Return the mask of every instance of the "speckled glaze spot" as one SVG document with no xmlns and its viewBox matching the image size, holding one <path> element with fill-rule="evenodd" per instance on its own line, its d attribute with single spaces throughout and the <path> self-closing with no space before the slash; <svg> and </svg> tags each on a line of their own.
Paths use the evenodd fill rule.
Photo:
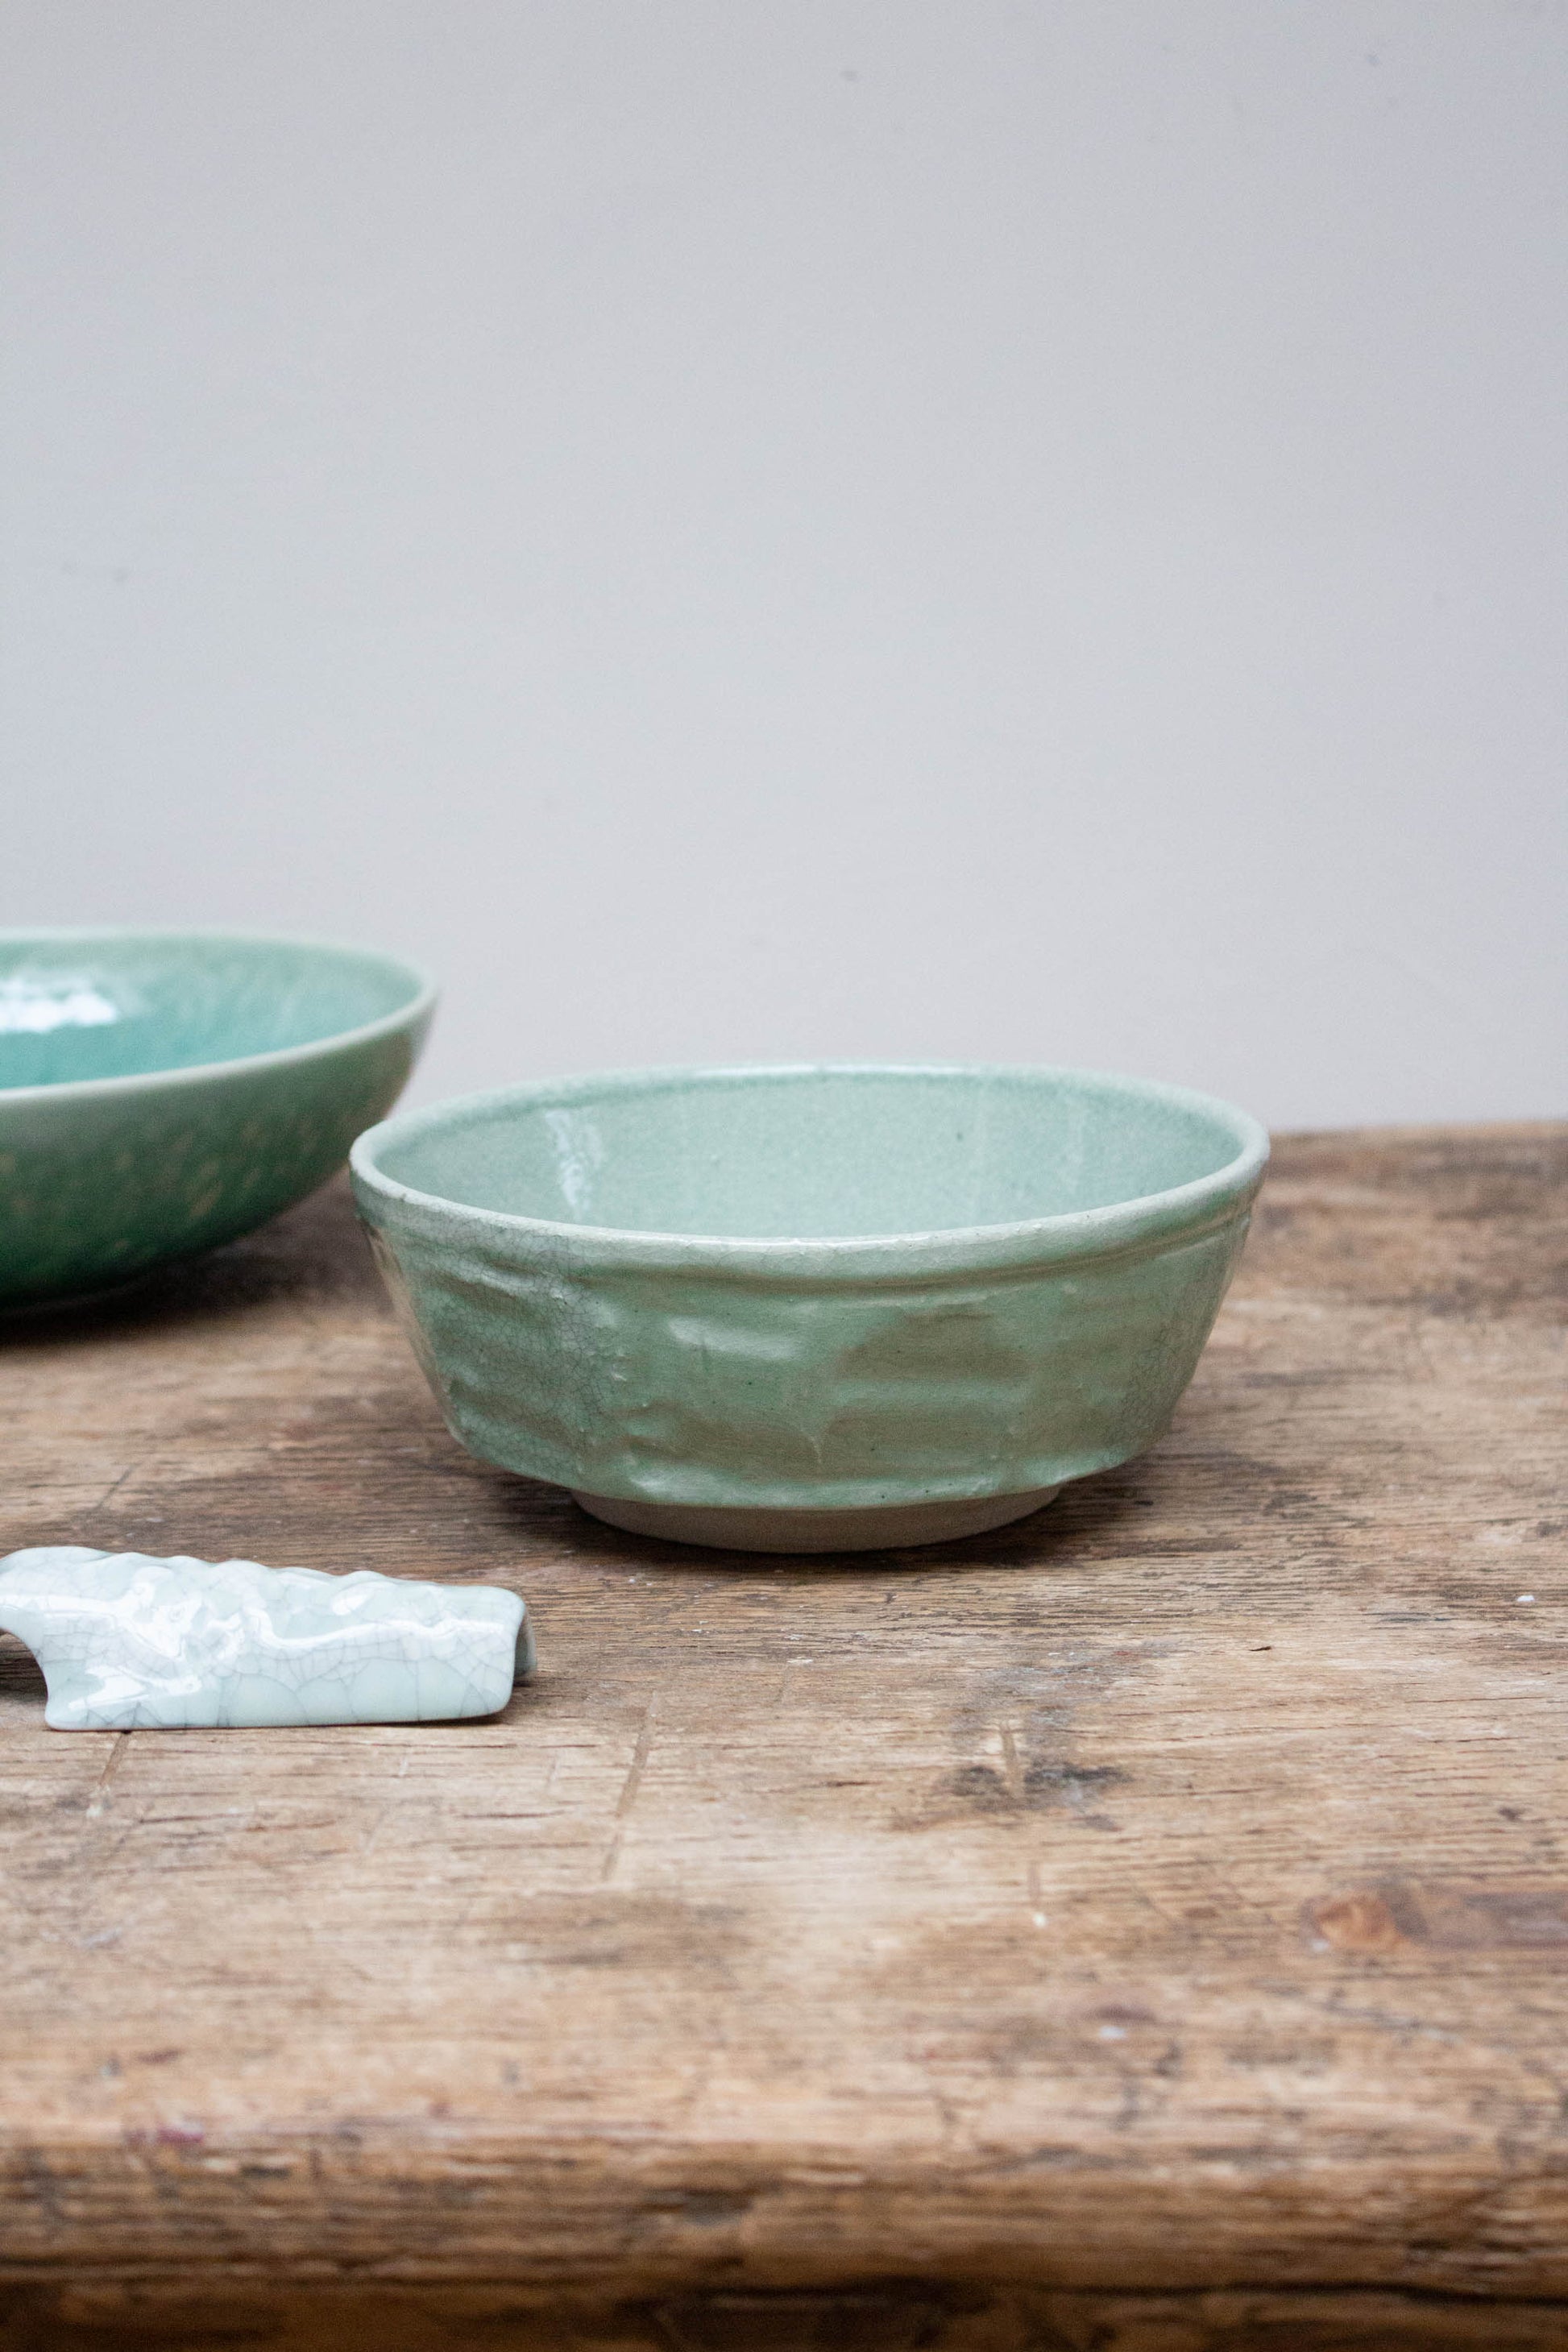
<svg viewBox="0 0 1568 2352">
<path fill-rule="evenodd" d="M 491 1586 L 452 1587 L 361 1571 L 339 1575 L 300 1568 L 273 1570 L 252 1561 L 108 1553 L 79 1546 L 21 1549 L 0 1560 L 0 1628 L 25 1642 L 39 1660 L 49 1690 L 45 1719 L 52 1728 L 108 1730 L 439 1721 L 492 1715 L 506 1705 L 516 1679 L 533 1670 L 533 1644 L 525 1605 L 518 1595 Z"/>
</svg>

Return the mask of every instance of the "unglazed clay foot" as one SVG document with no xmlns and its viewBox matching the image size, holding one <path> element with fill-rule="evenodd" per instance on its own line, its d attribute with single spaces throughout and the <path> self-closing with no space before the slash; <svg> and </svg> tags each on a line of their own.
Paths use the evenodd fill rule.
<svg viewBox="0 0 1568 2352">
<path fill-rule="evenodd" d="M 919 1547 L 994 1531 L 1047 1505 L 1061 1490 L 1058 1485 L 1018 1495 L 841 1509 L 689 1506 L 574 1493 L 574 1499 L 589 1514 L 621 1529 L 679 1543 L 773 1553 L 816 1554 Z"/>
<path fill-rule="evenodd" d="M 447 1586 L 361 1570 L 341 1575 L 300 1568 L 275 1570 L 242 1559 L 212 1563 L 183 1555 L 166 1559 L 66 1546 L 22 1549 L 0 1559 L 0 1625 L 34 1651 L 47 1684 L 47 1723 L 54 1728 L 110 1730 L 439 1721 L 491 1715 L 506 1705 L 516 1679 L 531 1671 L 535 1655 L 525 1604 L 517 1594 L 489 1586 Z"/>
</svg>

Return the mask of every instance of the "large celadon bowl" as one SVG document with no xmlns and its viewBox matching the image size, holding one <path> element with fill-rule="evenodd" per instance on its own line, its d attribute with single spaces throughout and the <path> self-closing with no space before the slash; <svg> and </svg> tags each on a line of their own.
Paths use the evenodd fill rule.
<svg viewBox="0 0 1568 2352">
<path fill-rule="evenodd" d="M 0 1307 L 14 1307 L 114 1288 L 162 1263 L 237 1237 L 308 1193 L 343 1162 L 353 1137 L 389 1110 L 405 1083 L 429 1024 L 435 993 L 422 972 L 382 954 L 313 943 L 224 933 L 85 930 L 0 931 Z"/>
<path fill-rule="evenodd" d="M 1036 1508 L 1066 1483 L 1135 1456 L 1162 1434 L 1194 1368 L 1237 1260 L 1268 1151 L 1265 1132 L 1247 1114 L 1201 1095 L 1126 1078 L 1061 1069 L 830 1067 L 627 1073 L 518 1086 L 402 1115 L 363 1135 L 351 1156 L 356 1203 L 450 1428 L 480 1458 L 569 1488 L 588 1511 L 630 1530 L 742 1549 L 801 1551 L 901 1545 L 984 1531 Z"/>
</svg>

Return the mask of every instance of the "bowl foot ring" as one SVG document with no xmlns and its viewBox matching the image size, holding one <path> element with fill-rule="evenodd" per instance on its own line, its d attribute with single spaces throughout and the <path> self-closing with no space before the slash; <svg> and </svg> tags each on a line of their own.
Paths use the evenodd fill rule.
<svg viewBox="0 0 1568 2352">
<path fill-rule="evenodd" d="M 987 1533 L 1028 1515 L 1052 1500 L 1061 1487 L 1048 1486 L 1005 1496 L 854 1508 L 738 1507 L 657 1503 L 635 1498 L 606 1497 L 574 1490 L 574 1498 L 587 1514 L 625 1531 L 675 1542 L 730 1549 L 790 1554 L 895 1549 L 932 1544 Z"/>
</svg>

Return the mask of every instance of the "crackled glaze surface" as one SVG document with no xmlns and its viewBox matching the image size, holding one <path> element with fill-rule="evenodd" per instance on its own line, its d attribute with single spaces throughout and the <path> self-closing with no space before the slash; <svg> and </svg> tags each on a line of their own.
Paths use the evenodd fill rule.
<svg viewBox="0 0 1568 2352">
<path fill-rule="evenodd" d="M 1031 1494 L 1129 1459 L 1160 1435 L 1193 1371 L 1240 1250 L 1268 1146 L 1246 1115 L 1179 1091 L 1062 1071 L 823 1071 L 651 1075 L 511 1089 L 395 1119 L 363 1139 L 353 1156 L 356 1197 L 393 1294 L 452 1430 L 480 1456 L 595 1497 L 731 1509 L 875 1510 Z"/>
<path fill-rule="evenodd" d="M 532 1670 L 532 1637 L 521 1598 L 494 1586 L 451 1587 L 361 1570 L 341 1576 L 301 1568 L 274 1570 L 251 1561 L 109 1553 L 81 1547 L 39 1547 L 0 1559 L 0 1627 L 28 1644 L 44 1672 L 49 1693 L 45 1720 L 54 1728 L 105 1730 L 439 1721 L 489 1715 L 505 1706 L 518 1675 Z"/>
<path fill-rule="evenodd" d="M 382 956 L 304 943 L 219 935 L 89 932 L 0 932 L 0 1308 L 118 1286 L 163 1260 L 193 1254 L 244 1234 L 310 1191 L 341 1164 L 355 1134 L 385 1114 L 406 1081 L 431 1017 L 432 992 L 418 972 Z"/>
</svg>

